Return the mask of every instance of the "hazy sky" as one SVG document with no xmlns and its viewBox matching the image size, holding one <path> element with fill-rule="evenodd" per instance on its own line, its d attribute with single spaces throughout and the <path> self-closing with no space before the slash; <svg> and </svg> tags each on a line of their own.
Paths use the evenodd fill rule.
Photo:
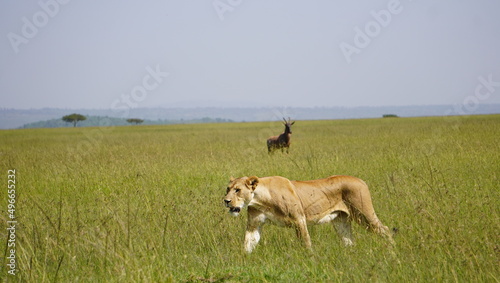
<svg viewBox="0 0 500 283">
<path fill-rule="evenodd" d="M 269 1 L 229 0 L 205 1 L 101 1 L 55 0 L 23 1 L 7 0 L 0 3 L 0 108 L 103 108 L 195 106 L 268 106 L 272 107 L 315 106 L 357 106 L 500 103 L 500 0 L 466 0 L 300 1 L 285 0 Z"/>
</svg>

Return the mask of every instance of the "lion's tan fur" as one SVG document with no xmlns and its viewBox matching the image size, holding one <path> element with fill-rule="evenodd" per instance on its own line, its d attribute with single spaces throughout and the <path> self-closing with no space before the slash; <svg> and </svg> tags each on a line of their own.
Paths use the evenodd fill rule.
<svg viewBox="0 0 500 283">
<path fill-rule="evenodd" d="M 349 176 L 334 176 L 323 179 L 308 181 L 291 181 L 283 177 L 277 176 L 260 178 L 254 176 L 231 179 L 227 189 L 227 194 L 224 200 L 232 213 L 237 215 L 244 206 L 248 206 L 248 216 L 247 229 L 245 237 L 245 249 L 251 253 L 260 238 L 260 230 L 262 225 L 269 221 L 275 224 L 296 227 L 298 236 L 302 238 L 307 248 L 311 247 L 310 237 L 307 228 L 307 224 L 332 223 L 346 245 L 352 245 L 352 239 L 350 223 L 353 219 L 358 223 L 383 236 L 393 243 L 389 229 L 383 225 L 376 215 L 373 207 L 370 193 L 365 182 L 358 178 Z"/>
</svg>

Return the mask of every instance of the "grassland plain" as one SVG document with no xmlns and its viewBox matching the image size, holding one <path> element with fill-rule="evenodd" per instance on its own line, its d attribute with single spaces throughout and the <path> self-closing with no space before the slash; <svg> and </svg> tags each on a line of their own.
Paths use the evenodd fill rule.
<svg viewBox="0 0 500 283">
<path fill-rule="evenodd" d="M 290 155 L 278 153 L 268 156 L 264 139 L 283 130 L 280 122 L 118 127 L 11 130 L 0 131 L 0 165 L 4 187 L 0 191 L 0 246 L 7 247 L 7 171 L 16 169 L 16 276 L 9 275 L 6 256 L 1 260 L 0 279 L 13 282 L 223 282 L 461 282 L 500 282 L 500 181 L 500 115 L 483 116 L 311 121 L 299 121 L 294 125 Z M 261 176 L 279 175 L 300 180 L 320 178 L 336 174 L 354 175 L 364 179 L 370 187 L 379 218 L 388 226 L 397 228 L 395 256 L 382 239 L 354 225 L 356 246 L 345 249 L 330 225 L 310 227 L 314 253 L 308 254 L 292 230 L 269 225 L 264 227 L 262 239 L 253 254 L 245 255 L 242 246 L 246 220 L 245 214 L 237 218 L 231 217 L 221 203 L 230 176 L 254 175 Z"/>
</svg>

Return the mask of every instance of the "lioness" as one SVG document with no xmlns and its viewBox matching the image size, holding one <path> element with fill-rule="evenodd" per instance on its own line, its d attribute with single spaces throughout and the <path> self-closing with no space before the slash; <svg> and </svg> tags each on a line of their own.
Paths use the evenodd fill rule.
<svg viewBox="0 0 500 283">
<path fill-rule="evenodd" d="M 393 245 L 393 241 L 390 231 L 376 216 L 368 187 L 365 182 L 358 178 L 350 176 L 333 176 L 323 179 L 307 181 L 291 181 L 283 177 L 277 176 L 260 178 L 254 176 L 250 177 L 231 178 L 227 188 L 227 193 L 224 199 L 225 204 L 232 215 L 237 216 L 244 207 L 248 207 L 248 214 L 247 229 L 245 235 L 244 248 L 250 254 L 260 240 L 260 231 L 263 224 L 268 221 L 283 226 L 295 227 L 299 238 L 302 238 L 306 247 L 311 249 L 311 241 L 306 224 L 319 224 L 331 222 L 346 246 L 353 245 L 353 240 L 351 232 L 351 223 L 352 219 L 374 232 L 384 237 Z"/>
</svg>

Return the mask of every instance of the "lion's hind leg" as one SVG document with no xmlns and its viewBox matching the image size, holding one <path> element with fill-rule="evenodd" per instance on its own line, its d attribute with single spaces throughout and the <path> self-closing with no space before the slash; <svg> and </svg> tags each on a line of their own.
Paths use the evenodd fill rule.
<svg viewBox="0 0 500 283">
<path fill-rule="evenodd" d="M 382 224 L 380 220 L 378 220 L 378 222 L 370 225 L 371 230 L 376 234 L 377 234 L 384 238 L 393 246 L 395 245 L 395 243 L 392 236 L 392 233 L 388 227 Z"/>
<path fill-rule="evenodd" d="M 392 233 L 388 227 L 382 224 L 382 223 L 376 215 L 375 212 L 373 212 L 367 215 L 363 214 L 358 211 L 354 211 L 353 215 L 353 219 L 357 222 L 363 227 L 387 240 L 393 246 L 395 243 L 392 237 Z"/>
<path fill-rule="evenodd" d="M 346 203 L 349 209 L 351 219 L 359 224 L 363 227 L 385 238 L 390 243 L 394 245 L 391 233 L 387 226 L 383 225 L 377 216 L 373 207 L 371 196 L 367 185 L 363 181 L 359 180 L 359 182 L 351 185 L 343 193 L 343 199 Z"/>
<path fill-rule="evenodd" d="M 345 246 L 350 246 L 354 245 L 354 242 L 352 236 L 351 222 L 347 214 L 343 212 L 340 212 L 338 216 L 332 221 L 332 223 L 335 229 L 342 241 Z"/>
<path fill-rule="evenodd" d="M 396 245 L 392 237 L 392 233 L 389 228 L 382 223 L 376 215 L 372 208 L 372 213 L 363 214 L 358 211 L 353 211 L 353 219 L 357 222 L 363 227 L 387 240 L 391 245 Z"/>
</svg>

